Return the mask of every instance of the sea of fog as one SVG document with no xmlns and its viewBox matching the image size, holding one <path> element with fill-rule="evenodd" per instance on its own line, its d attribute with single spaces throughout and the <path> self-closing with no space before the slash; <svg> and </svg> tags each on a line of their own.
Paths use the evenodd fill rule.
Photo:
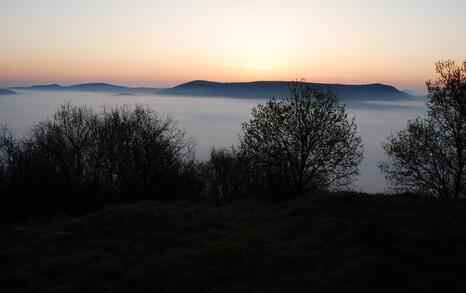
<svg viewBox="0 0 466 293">
<path fill-rule="evenodd" d="M 170 115 L 178 122 L 178 126 L 186 130 L 196 141 L 196 151 L 198 159 L 205 159 L 213 146 L 229 146 L 237 144 L 242 122 L 248 121 L 252 107 L 266 101 L 259 99 L 241 99 L 235 98 L 170 96 L 145 94 L 125 96 L 108 93 L 80 92 L 57 92 L 29 91 L 23 90 L 14 95 L 0 96 L 0 124 L 6 124 L 18 136 L 24 134 L 31 125 L 52 115 L 56 108 L 67 101 L 77 105 L 88 105 L 98 110 L 105 106 L 142 104 L 156 111 L 162 116 Z M 386 188 L 386 181 L 376 165 L 385 158 L 381 145 L 387 136 L 402 129 L 409 119 L 424 115 L 425 109 L 424 101 L 418 100 L 408 100 L 404 101 L 384 101 L 346 102 L 349 115 L 355 117 L 365 148 L 364 159 L 360 167 L 360 174 L 354 190 L 368 192 L 383 192 Z"/>
</svg>

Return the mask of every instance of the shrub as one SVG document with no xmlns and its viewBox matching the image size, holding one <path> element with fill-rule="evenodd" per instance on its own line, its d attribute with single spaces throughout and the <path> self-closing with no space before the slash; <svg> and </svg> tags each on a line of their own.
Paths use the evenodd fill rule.
<svg viewBox="0 0 466 293">
<path fill-rule="evenodd" d="M 199 164 L 200 174 L 203 183 L 202 196 L 204 199 L 211 200 L 230 200 L 246 196 L 251 195 L 251 188 L 252 184 L 251 179 L 251 171 L 248 164 L 248 160 L 243 155 L 233 148 L 229 149 L 223 148 L 218 149 L 212 148 L 209 159 L 206 162 Z"/>
<path fill-rule="evenodd" d="M 0 182 L 1 200 L 4 216 L 12 215 L 23 216 L 42 215 L 64 211 L 75 214 L 98 208 L 109 202 L 156 198 L 163 199 L 187 197 L 188 188 L 194 181 L 194 156 L 192 140 L 176 127 L 176 123 L 170 118 L 161 118 L 155 113 L 145 107 L 104 109 L 100 114 L 87 107 L 72 106 L 68 103 L 59 108 L 52 118 L 38 123 L 21 139 L 15 139 L 4 126 L 0 132 Z"/>
</svg>

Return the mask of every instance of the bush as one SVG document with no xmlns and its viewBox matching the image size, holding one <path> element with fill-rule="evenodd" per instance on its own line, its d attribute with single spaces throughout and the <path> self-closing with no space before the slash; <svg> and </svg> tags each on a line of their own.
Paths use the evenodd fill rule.
<svg viewBox="0 0 466 293">
<path fill-rule="evenodd" d="M 253 184 L 251 181 L 251 172 L 247 158 L 233 148 L 231 149 L 222 148 L 218 149 L 213 148 L 207 161 L 199 164 L 200 176 L 203 184 L 202 195 L 203 198 L 209 200 L 230 200 L 251 195 L 251 187 Z"/>
<path fill-rule="evenodd" d="M 155 198 L 162 199 L 177 197 L 187 197 L 187 191 L 196 192 L 188 188 L 195 182 L 194 173 L 194 159 L 193 142 L 179 129 L 171 118 L 161 118 L 149 109 L 137 105 L 134 109 L 124 108 L 105 109 L 100 113 L 95 113 L 91 108 L 73 106 L 68 103 L 59 108 L 51 119 L 43 121 L 34 126 L 24 138 L 16 140 L 4 126 L 0 133 L 0 190 L 3 216 L 26 216 L 41 215 L 65 211 L 75 214 L 98 208 L 109 202 Z"/>
<path fill-rule="evenodd" d="M 160 199 L 169 198 L 179 191 L 186 165 L 194 160 L 193 140 L 187 139 L 185 133 L 177 128 L 175 122 L 170 118 L 161 119 L 148 109 L 137 106 L 133 111 L 124 108 L 105 110 L 102 115 L 98 130 L 99 141 L 97 155 L 102 162 L 102 178 L 112 193 L 116 191 L 123 200 L 131 200 L 149 198 L 156 198 Z"/>
</svg>

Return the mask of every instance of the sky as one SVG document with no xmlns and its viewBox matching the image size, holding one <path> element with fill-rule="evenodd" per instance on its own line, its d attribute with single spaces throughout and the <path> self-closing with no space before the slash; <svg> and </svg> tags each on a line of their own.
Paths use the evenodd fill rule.
<svg viewBox="0 0 466 293">
<path fill-rule="evenodd" d="M 466 59 L 466 0 L 360 0 L 254 1 L 198 0 L 194 1 L 118 0 L 0 0 L 0 87 L 45 83 L 109 82 L 133 86 L 148 86 L 165 87 L 196 79 L 220 81 L 288 80 L 303 79 L 314 82 L 347 83 L 387 83 L 402 89 L 423 92 L 427 78 L 434 77 L 434 63 L 438 60 L 453 59 L 460 63 Z"/>
</svg>

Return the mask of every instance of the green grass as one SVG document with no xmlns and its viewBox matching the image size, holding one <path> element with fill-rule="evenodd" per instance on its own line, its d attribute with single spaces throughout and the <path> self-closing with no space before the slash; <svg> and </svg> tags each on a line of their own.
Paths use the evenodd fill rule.
<svg viewBox="0 0 466 293">
<path fill-rule="evenodd" d="M 181 202 L 172 203 L 142 202 L 130 205 L 111 206 L 99 212 L 77 218 L 58 216 L 50 220 L 32 221 L 0 226 L 0 292 L 280 292 L 466 292 L 466 203 L 415 197 L 381 197 L 353 194 L 330 195 L 306 196 L 287 202 L 275 203 L 245 200 L 225 204 Z"/>
</svg>

